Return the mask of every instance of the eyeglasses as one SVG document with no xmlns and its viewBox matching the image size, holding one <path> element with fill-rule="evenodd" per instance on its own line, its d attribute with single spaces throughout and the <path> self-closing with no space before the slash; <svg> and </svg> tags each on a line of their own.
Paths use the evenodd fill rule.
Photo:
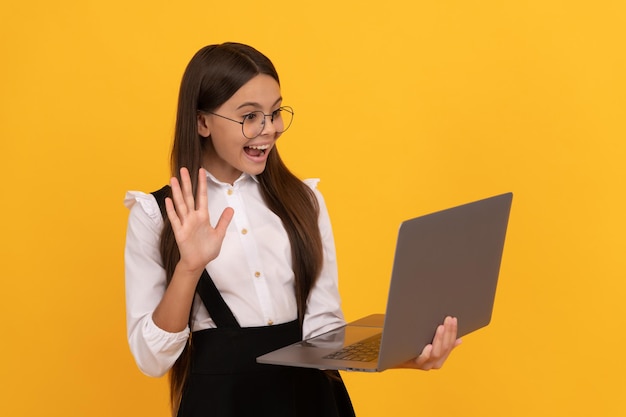
<svg viewBox="0 0 626 417">
<path fill-rule="evenodd" d="M 288 106 L 282 106 L 274 111 L 270 114 L 265 114 L 261 111 L 254 111 L 247 114 L 243 117 L 243 121 L 240 121 L 220 115 L 216 113 L 210 112 L 209 113 L 218 117 L 238 123 L 242 125 L 242 134 L 248 139 L 253 139 L 259 136 L 264 131 L 266 117 L 269 117 L 277 133 L 283 133 L 289 128 L 293 120 L 294 110 Z"/>
</svg>

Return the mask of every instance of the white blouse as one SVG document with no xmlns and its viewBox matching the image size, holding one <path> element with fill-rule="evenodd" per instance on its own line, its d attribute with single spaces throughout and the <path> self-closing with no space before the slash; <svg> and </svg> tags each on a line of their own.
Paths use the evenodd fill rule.
<svg viewBox="0 0 626 417">
<path fill-rule="evenodd" d="M 244 173 L 233 185 L 217 181 L 212 175 L 207 173 L 210 217 L 214 227 L 225 207 L 234 208 L 234 216 L 228 228 L 219 256 L 205 267 L 225 301 L 242 327 L 252 327 L 285 323 L 297 319 L 297 309 L 294 286 L 294 274 L 291 267 L 291 251 L 289 239 L 280 219 L 267 207 L 262 198 L 258 179 Z M 190 333 L 189 328 L 177 333 L 171 333 L 158 328 L 151 318 L 165 291 L 166 277 L 159 250 L 159 243 L 163 222 L 157 202 L 151 194 L 129 190 L 123 203 L 130 209 L 126 240 L 125 256 L 127 331 L 131 351 L 141 371 L 150 376 L 161 376 L 169 370 L 184 348 Z M 316 187 L 319 179 L 304 181 L 313 190 L 319 202 L 320 212 L 318 221 L 323 243 L 324 263 L 319 277 L 310 294 L 303 324 L 303 337 L 308 338 L 345 324 L 338 291 L 335 248 L 331 225 L 324 199 Z M 191 331 L 216 327 L 197 294 L 192 309 Z"/>
</svg>

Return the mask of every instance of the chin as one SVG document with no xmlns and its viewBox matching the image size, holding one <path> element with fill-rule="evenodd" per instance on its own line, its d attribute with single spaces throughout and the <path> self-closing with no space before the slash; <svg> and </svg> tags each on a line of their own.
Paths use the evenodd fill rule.
<svg viewBox="0 0 626 417">
<path fill-rule="evenodd" d="M 259 175 L 263 173 L 265 170 L 266 166 L 265 164 L 261 167 L 257 167 L 257 168 L 246 171 L 248 174 L 253 175 Z"/>
</svg>

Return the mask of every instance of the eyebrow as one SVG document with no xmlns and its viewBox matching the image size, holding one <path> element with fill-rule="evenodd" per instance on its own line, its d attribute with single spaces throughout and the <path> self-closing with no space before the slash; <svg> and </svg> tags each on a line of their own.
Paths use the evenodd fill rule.
<svg viewBox="0 0 626 417">
<path fill-rule="evenodd" d="M 237 107 L 237 111 L 238 110 L 244 107 L 250 106 L 258 108 L 260 108 L 263 106 L 259 103 L 255 102 L 245 102 Z M 281 96 L 273 103 L 272 107 L 276 106 L 279 102 L 281 102 L 283 98 Z"/>
</svg>

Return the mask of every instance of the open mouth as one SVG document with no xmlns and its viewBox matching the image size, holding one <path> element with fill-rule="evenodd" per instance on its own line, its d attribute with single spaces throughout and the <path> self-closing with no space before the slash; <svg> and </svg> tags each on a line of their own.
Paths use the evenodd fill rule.
<svg viewBox="0 0 626 417">
<path fill-rule="evenodd" d="M 266 151 L 266 150 L 270 148 L 270 144 L 265 144 L 267 145 L 262 145 L 254 146 L 256 145 L 246 146 L 244 148 L 244 152 L 250 156 L 255 157 L 257 157 L 265 155 Z"/>
</svg>

